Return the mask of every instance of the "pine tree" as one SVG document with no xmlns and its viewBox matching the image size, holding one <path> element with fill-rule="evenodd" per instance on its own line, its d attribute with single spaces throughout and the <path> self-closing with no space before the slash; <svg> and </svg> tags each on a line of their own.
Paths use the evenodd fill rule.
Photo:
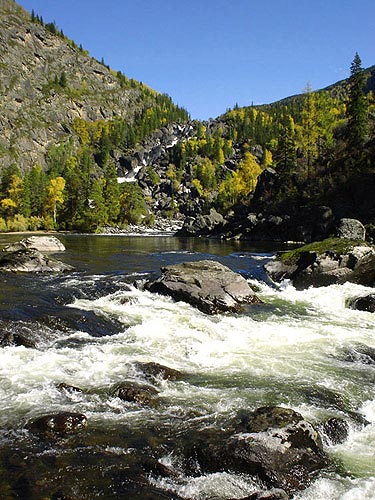
<svg viewBox="0 0 375 500">
<path fill-rule="evenodd" d="M 357 52 L 351 65 L 351 74 L 349 82 L 350 87 L 349 94 L 349 100 L 347 105 L 348 125 L 348 134 L 349 146 L 352 151 L 360 149 L 366 140 L 369 128 L 368 111 L 368 105 L 366 97 L 364 93 L 364 87 L 366 82 L 366 78 L 363 70 L 361 66 L 361 60 Z"/>
<path fill-rule="evenodd" d="M 285 114 L 282 118 L 280 124 L 277 146 L 275 153 L 275 159 L 277 170 L 283 174 L 288 173 L 292 170 L 296 162 L 296 154 L 295 131 L 293 119 L 290 115 Z"/>
</svg>

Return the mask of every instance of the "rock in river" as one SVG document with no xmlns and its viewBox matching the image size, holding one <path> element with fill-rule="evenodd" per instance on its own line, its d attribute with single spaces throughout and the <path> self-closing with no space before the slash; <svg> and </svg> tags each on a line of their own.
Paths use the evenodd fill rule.
<svg viewBox="0 0 375 500">
<path fill-rule="evenodd" d="M 38 418 L 29 424 L 28 427 L 30 431 L 48 436 L 61 435 L 68 434 L 79 430 L 87 425 L 87 419 L 85 415 L 79 413 L 65 412 L 47 415 Z"/>
<path fill-rule="evenodd" d="M 0 256 L 0 272 L 6 271 L 7 272 L 45 273 L 54 272 L 66 272 L 74 269 L 72 266 L 46 256 L 37 250 L 24 248 L 14 251 L 3 252 Z"/>
<path fill-rule="evenodd" d="M 331 238 L 320 242 L 315 242 L 284 254 L 277 259 L 266 264 L 265 270 L 273 280 L 278 281 L 285 279 L 290 279 L 298 290 L 312 286 L 317 287 L 348 282 L 371 286 L 375 283 L 375 247 L 361 241 L 336 238 Z"/>
<path fill-rule="evenodd" d="M 226 312 L 237 312 L 241 310 L 243 304 L 255 304 L 261 302 L 244 278 L 219 262 L 207 260 L 193 262 L 185 262 L 180 264 L 168 266 L 161 269 L 162 273 L 161 277 L 155 281 L 146 283 L 145 288 L 152 292 L 170 296 L 174 299 L 186 302 L 196 307 L 204 313 L 211 314 Z"/>
<path fill-rule="evenodd" d="M 65 251 L 65 247 L 59 239 L 54 236 L 31 236 L 21 240 L 18 242 L 7 245 L 3 250 L 4 251 L 11 252 L 24 249 L 29 249 L 36 250 L 42 252 L 58 252 Z"/>
<path fill-rule="evenodd" d="M 245 420 L 242 415 L 242 422 L 235 432 L 229 434 L 225 431 L 208 429 L 194 442 L 188 453 L 188 457 L 199 464 L 199 470 L 206 472 L 219 472 L 227 470 L 256 476 L 268 487 L 280 488 L 289 494 L 306 488 L 316 473 L 327 465 L 327 457 L 323 449 L 321 438 L 315 428 L 298 413 L 293 410 L 280 407 L 262 407 L 249 414 Z"/>
</svg>

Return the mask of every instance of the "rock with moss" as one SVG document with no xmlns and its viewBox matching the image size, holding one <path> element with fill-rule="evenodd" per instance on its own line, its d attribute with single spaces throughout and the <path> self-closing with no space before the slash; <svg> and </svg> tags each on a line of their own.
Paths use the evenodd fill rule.
<svg viewBox="0 0 375 500">
<path fill-rule="evenodd" d="M 315 242 L 283 254 L 279 255 L 277 259 L 266 264 L 264 268 L 273 281 L 279 282 L 285 279 L 291 280 L 296 289 L 303 289 L 311 286 L 318 287 L 351 282 L 371 287 L 375 281 L 375 248 L 364 241 L 341 238 L 330 238 L 319 242 Z"/>
</svg>

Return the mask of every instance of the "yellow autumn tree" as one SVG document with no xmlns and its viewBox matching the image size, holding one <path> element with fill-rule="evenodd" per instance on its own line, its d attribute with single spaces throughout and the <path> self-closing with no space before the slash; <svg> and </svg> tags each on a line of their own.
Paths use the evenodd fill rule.
<svg viewBox="0 0 375 500">
<path fill-rule="evenodd" d="M 53 217 L 54 223 L 56 223 L 57 217 L 57 205 L 64 202 L 63 192 L 65 187 L 65 183 L 66 183 L 64 178 L 59 176 L 55 178 L 50 179 L 47 189 L 46 207 L 47 211 L 53 213 Z"/>
<path fill-rule="evenodd" d="M 257 179 L 262 170 L 255 157 L 251 152 L 246 152 L 244 158 L 240 163 L 237 170 L 231 173 L 221 184 L 219 189 L 219 193 L 222 203 L 226 208 L 239 202 L 247 197 L 251 192 L 255 190 Z"/>
<path fill-rule="evenodd" d="M 0 204 L 3 211 L 6 216 L 13 216 L 21 204 L 22 193 L 23 187 L 23 182 L 21 177 L 15 174 L 10 177 L 11 178 L 9 186 L 7 190 L 7 196 L 1 200 Z"/>
</svg>

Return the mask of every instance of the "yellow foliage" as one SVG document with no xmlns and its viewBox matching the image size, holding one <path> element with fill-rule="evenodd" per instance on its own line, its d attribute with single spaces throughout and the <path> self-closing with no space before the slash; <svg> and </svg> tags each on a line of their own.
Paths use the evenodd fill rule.
<svg viewBox="0 0 375 500">
<path fill-rule="evenodd" d="M 7 211 L 9 210 L 17 207 L 17 205 L 12 199 L 8 198 L 3 198 L 0 203 L 2 208 L 2 209 Z"/>
</svg>

